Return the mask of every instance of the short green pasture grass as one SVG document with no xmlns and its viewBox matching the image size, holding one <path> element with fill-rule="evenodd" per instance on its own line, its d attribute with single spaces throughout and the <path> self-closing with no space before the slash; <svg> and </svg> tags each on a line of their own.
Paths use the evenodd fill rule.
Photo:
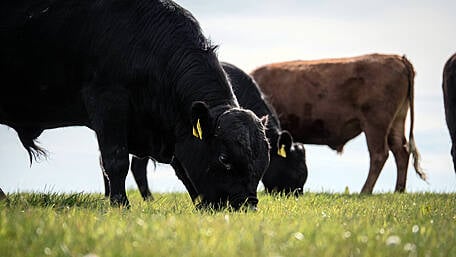
<svg viewBox="0 0 456 257">
<path fill-rule="evenodd" d="M 305 193 L 302 197 L 275 196 L 259 193 L 259 208 L 258 212 L 206 211 L 196 211 L 186 193 L 155 194 L 155 200 L 144 203 L 137 192 L 131 191 L 129 195 L 132 205 L 129 210 L 111 207 L 101 194 L 63 194 L 17 193 L 8 195 L 8 200 L 0 203 L 0 256 L 97 256 L 101 257 L 116 256 L 324 256 L 438 256 L 446 257 L 456 256 L 456 194 L 415 193 L 411 194 L 377 194 L 370 196 L 351 194 Z"/>
</svg>

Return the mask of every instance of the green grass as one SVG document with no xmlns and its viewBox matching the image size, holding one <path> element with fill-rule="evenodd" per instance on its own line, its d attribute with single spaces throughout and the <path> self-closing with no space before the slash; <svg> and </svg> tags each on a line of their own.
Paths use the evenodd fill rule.
<svg viewBox="0 0 456 257">
<path fill-rule="evenodd" d="M 0 203 L 0 256 L 97 256 L 101 257 L 116 256 L 332 256 L 456 256 L 456 194 L 379 194 L 375 195 L 308 193 L 301 197 L 271 196 L 260 193 L 259 211 L 243 213 L 226 211 L 216 212 L 195 210 L 187 194 L 155 194 L 155 201 L 143 202 L 136 192 L 130 191 L 129 196 L 133 207 L 128 210 L 111 207 L 101 194 L 9 194 L 7 202 Z"/>
</svg>

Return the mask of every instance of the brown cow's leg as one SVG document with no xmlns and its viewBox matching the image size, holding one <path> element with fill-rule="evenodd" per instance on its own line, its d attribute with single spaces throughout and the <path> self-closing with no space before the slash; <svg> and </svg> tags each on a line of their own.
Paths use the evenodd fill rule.
<svg viewBox="0 0 456 257">
<path fill-rule="evenodd" d="M 386 137 L 386 129 L 370 128 L 366 128 L 365 132 L 370 158 L 370 167 L 368 176 L 366 181 L 361 191 L 363 193 L 371 194 L 373 190 L 374 186 L 383 167 L 388 157 L 388 151 Z"/>
<path fill-rule="evenodd" d="M 397 178 L 395 190 L 397 192 L 404 192 L 406 187 L 407 172 L 409 159 L 410 156 L 407 147 L 407 141 L 404 135 L 404 126 L 405 118 L 399 121 L 396 119 L 390 132 L 388 136 L 388 143 L 390 148 L 394 155 L 396 163 L 397 169 Z"/>
</svg>

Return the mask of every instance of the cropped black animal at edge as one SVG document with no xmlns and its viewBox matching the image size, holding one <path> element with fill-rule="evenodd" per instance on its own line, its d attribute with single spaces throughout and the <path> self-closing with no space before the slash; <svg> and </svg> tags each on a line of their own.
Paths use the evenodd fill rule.
<svg viewBox="0 0 456 257">
<path fill-rule="evenodd" d="M 201 199 L 200 206 L 225 206 L 228 202 L 235 210 L 244 204 L 254 208 L 257 203 L 256 188 L 269 162 L 268 144 L 263 123 L 253 112 L 240 108 L 212 46 L 202 34 L 199 24 L 190 13 L 172 1 L 144 0 L 119 1 L 61 0 L 39 2 L 29 1 L 3 1 L 0 5 L 0 73 L 2 92 L 0 96 L 0 123 L 13 127 L 32 158 L 45 152 L 33 142 L 43 130 L 67 126 L 86 126 L 95 131 L 101 154 L 102 165 L 109 180 L 111 204 L 129 205 L 125 189 L 125 180 L 129 165 L 129 153 L 142 158 L 148 156 L 162 163 L 171 163 L 181 179 L 191 186 L 192 195 Z"/>
<path fill-rule="evenodd" d="M 270 144 L 270 164 L 262 179 L 266 191 L 271 192 L 295 193 L 299 194 L 303 192 L 303 187 L 306 181 L 308 172 L 305 160 L 305 149 L 303 144 L 294 142 L 290 133 L 285 130 L 281 130 L 280 123 L 274 110 L 269 104 L 254 81 L 250 76 L 234 65 L 227 63 L 222 63 L 223 68 L 227 74 L 240 105 L 244 108 L 252 110 L 258 117 L 268 116 L 268 121 L 266 127 L 266 135 Z M 147 170 L 148 158 L 142 159 L 133 157 L 131 165 L 131 170 L 140 192 L 144 199 L 153 198 L 148 186 L 147 175 Z M 105 178 L 105 192 L 108 197 L 109 194 L 109 184 Z"/>
<path fill-rule="evenodd" d="M 442 82 L 446 122 L 450 135 L 452 144 L 451 149 L 451 155 L 453 159 L 454 169 L 456 173 L 456 124 L 456 54 L 455 54 L 449 58 L 444 67 L 443 74 L 443 84 Z"/>
</svg>

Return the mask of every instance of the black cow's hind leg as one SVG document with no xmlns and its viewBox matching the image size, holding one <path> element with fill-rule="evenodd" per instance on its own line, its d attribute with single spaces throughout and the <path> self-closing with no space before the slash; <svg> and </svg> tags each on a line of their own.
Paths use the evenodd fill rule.
<svg viewBox="0 0 456 257">
<path fill-rule="evenodd" d="M 147 165 L 149 160 L 147 158 L 141 159 L 134 157 L 132 159 L 131 166 L 131 170 L 133 174 L 133 176 L 138 186 L 140 193 L 144 200 L 153 200 L 153 197 L 150 191 L 148 186 L 147 173 Z"/>
<path fill-rule="evenodd" d="M 85 93 L 85 98 L 87 110 L 89 114 L 91 123 L 90 126 L 96 133 L 101 154 L 102 165 L 108 177 L 109 181 L 110 200 L 112 205 L 118 205 L 129 206 L 129 202 L 126 195 L 125 186 L 125 181 L 129 166 L 129 154 L 127 144 L 127 125 L 128 103 L 128 94 L 121 88 L 97 88 L 88 88 Z"/>
</svg>

